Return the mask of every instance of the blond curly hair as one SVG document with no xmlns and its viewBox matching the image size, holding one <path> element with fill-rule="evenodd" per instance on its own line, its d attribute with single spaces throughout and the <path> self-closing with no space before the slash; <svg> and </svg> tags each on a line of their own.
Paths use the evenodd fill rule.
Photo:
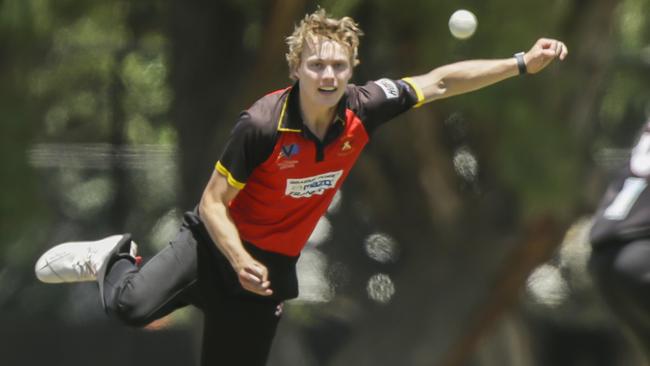
<svg viewBox="0 0 650 366">
<path fill-rule="evenodd" d="M 320 8 L 314 12 L 305 16 L 295 28 L 292 34 L 286 38 L 288 49 L 286 56 L 290 72 L 290 78 L 295 79 L 293 72 L 300 66 L 302 52 L 306 43 L 310 46 L 314 45 L 323 38 L 335 41 L 347 48 L 349 52 L 351 64 L 355 66 L 359 64 L 358 55 L 359 38 L 363 33 L 356 22 L 351 17 L 344 17 L 339 19 L 331 17 L 324 9 Z"/>
</svg>

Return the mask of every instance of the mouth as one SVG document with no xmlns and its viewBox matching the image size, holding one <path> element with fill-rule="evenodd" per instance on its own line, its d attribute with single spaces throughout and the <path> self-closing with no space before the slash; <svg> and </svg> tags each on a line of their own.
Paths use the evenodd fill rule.
<svg viewBox="0 0 650 366">
<path fill-rule="evenodd" d="M 325 86 L 317 88 L 319 89 L 317 90 L 322 93 L 329 94 L 335 93 L 337 90 L 337 88 L 333 86 Z"/>
</svg>

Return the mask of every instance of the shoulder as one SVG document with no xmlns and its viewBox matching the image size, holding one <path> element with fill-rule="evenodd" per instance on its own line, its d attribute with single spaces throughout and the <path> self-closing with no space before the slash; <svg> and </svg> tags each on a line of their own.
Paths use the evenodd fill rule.
<svg viewBox="0 0 650 366">
<path fill-rule="evenodd" d="M 235 131 L 240 131 L 249 134 L 257 135 L 272 136 L 276 134 L 283 103 L 288 93 L 288 89 L 282 89 L 268 94 L 259 99 L 248 108 L 240 113 L 238 121 L 235 127 Z"/>
</svg>

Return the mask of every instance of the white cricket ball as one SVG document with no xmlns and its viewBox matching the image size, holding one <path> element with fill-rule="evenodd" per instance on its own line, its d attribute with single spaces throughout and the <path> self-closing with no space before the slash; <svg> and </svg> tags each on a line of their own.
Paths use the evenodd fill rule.
<svg viewBox="0 0 650 366">
<path fill-rule="evenodd" d="M 459 39 L 466 39 L 472 36 L 476 30 L 477 24 L 477 19 L 475 15 L 471 12 L 467 10 L 462 9 L 454 12 L 451 16 L 449 20 L 449 27 L 451 34 L 455 37 Z"/>
</svg>

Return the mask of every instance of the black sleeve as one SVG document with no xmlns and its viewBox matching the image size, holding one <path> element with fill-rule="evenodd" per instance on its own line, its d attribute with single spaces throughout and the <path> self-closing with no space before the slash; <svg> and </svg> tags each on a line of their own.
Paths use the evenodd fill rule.
<svg viewBox="0 0 650 366">
<path fill-rule="evenodd" d="M 616 177 L 609 186 L 606 193 L 601 201 L 600 206 L 595 215 L 594 222 L 589 234 L 590 243 L 595 246 L 607 243 L 624 242 L 650 236 L 650 195 L 647 178 L 638 177 L 631 173 L 628 165 L 618 172 Z"/>
<path fill-rule="evenodd" d="M 650 125 L 646 124 L 642 130 L 641 136 L 632 150 L 629 162 L 618 171 L 614 178 L 610 183 L 606 193 L 602 199 L 599 208 L 596 213 L 593 225 L 590 234 L 590 240 L 593 245 L 598 245 L 609 242 L 621 242 L 650 237 L 650 187 L 648 187 L 650 180 Z"/>
<path fill-rule="evenodd" d="M 255 122 L 247 112 L 243 112 L 238 122 L 233 129 L 227 141 L 220 158 L 216 165 L 217 171 L 228 178 L 229 185 L 242 190 L 253 170 L 267 159 L 273 150 L 275 139 L 275 130 L 268 128 Z"/>
<path fill-rule="evenodd" d="M 400 114 L 423 101 L 422 92 L 415 88 L 418 87 L 406 80 L 395 80 L 384 78 L 378 80 L 369 82 L 363 86 L 354 88 L 357 101 L 358 114 L 369 134 L 372 134 L 376 128 Z"/>
</svg>

